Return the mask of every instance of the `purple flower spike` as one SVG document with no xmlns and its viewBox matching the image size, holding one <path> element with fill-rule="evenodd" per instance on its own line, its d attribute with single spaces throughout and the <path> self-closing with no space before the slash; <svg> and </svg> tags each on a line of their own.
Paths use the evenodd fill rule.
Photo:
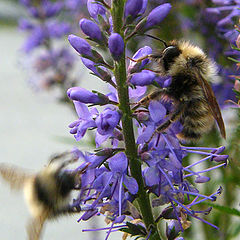
<svg viewBox="0 0 240 240">
<path fill-rule="evenodd" d="M 138 73 L 133 74 L 133 75 L 130 81 L 133 85 L 141 86 L 150 85 L 152 83 L 156 76 L 154 73 L 148 70 L 144 70 Z"/>
<path fill-rule="evenodd" d="M 72 100 L 78 101 L 84 103 L 101 104 L 107 103 L 108 102 L 108 98 L 106 97 L 100 97 L 97 95 L 83 88 L 78 87 L 75 87 L 68 89 L 67 93 L 68 97 Z"/>
<path fill-rule="evenodd" d="M 91 57 L 93 56 L 92 53 L 90 44 L 85 40 L 79 37 L 72 34 L 68 36 L 68 39 L 73 48 L 80 54 L 86 56 Z"/>
<path fill-rule="evenodd" d="M 145 29 L 148 29 L 154 27 L 160 23 L 168 14 L 171 9 L 171 4 L 167 3 L 166 3 L 157 7 L 150 12 L 147 18 L 146 24 L 145 25 Z"/>
<path fill-rule="evenodd" d="M 112 33 L 110 37 L 109 36 L 108 45 L 109 49 L 113 57 L 116 61 L 120 59 L 123 53 L 124 49 L 124 42 L 121 36 L 119 35 L 121 34 L 116 33 Z"/>
<path fill-rule="evenodd" d="M 102 34 L 100 29 L 97 24 L 92 21 L 85 18 L 84 18 L 82 19 L 81 19 L 79 23 L 80 27 L 84 34 L 85 34 L 91 38 L 91 39 L 96 40 L 100 40 L 98 41 L 102 40 Z"/>
<path fill-rule="evenodd" d="M 139 13 L 142 10 L 143 0 L 128 0 L 125 5 L 125 17 L 128 17 L 129 15 L 133 18 L 135 18 Z"/>
<path fill-rule="evenodd" d="M 97 19 L 98 15 L 105 15 L 106 10 L 105 9 L 103 6 L 95 2 L 97 1 L 93 0 L 88 0 L 87 5 L 88 10 L 91 17 L 95 19 Z"/>
<path fill-rule="evenodd" d="M 117 126 L 120 120 L 120 115 L 116 110 L 112 110 L 107 108 L 96 118 L 97 131 L 102 135 L 104 135 L 111 134 L 116 126 Z"/>
</svg>

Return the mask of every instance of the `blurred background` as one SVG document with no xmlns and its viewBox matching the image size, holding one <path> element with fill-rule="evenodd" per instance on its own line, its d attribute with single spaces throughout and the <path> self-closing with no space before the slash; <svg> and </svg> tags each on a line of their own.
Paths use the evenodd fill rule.
<svg viewBox="0 0 240 240">
<path fill-rule="evenodd" d="M 31 4 L 37 7 L 41 0 L 0 0 L 0 7 L 0 82 L 1 86 L 0 105 L 1 112 L 0 125 L 0 161 L 17 165 L 35 172 L 42 168 L 53 154 L 69 150 L 76 146 L 84 150 L 94 147 L 91 135 L 79 144 L 69 133 L 68 125 L 78 118 L 71 103 L 66 99 L 66 90 L 72 86 L 79 86 L 100 91 L 107 91 L 100 80 L 89 74 L 67 40 L 67 35 L 71 33 L 82 35 L 78 26 L 79 19 L 88 15 L 86 8 L 86 0 L 76 0 L 54 1 L 62 4 L 59 8 L 52 11 L 47 18 L 39 18 L 38 13 L 31 10 Z M 227 147 L 226 154 L 230 154 L 230 165 L 226 168 L 208 174 L 214 180 L 201 190 L 205 194 L 213 192 L 222 184 L 224 192 L 218 199 L 217 204 L 239 210 L 239 184 L 240 180 L 239 167 L 240 143 L 239 110 L 234 110 L 223 103 L 227 100 L 237 102 L 233 89 L 240 91 L 236 84 L 236 78 L 239 74 L 236 64 L 227 58 L 239 59 L 239 51 L 233 51 L 230 45 L 235 45 L 238 38 L 238 24 L 240 13 L 236 10 L 220 11 L 218 7 L 235 6 L 237 1 L 211 1 L 185 0 L 177 1 L 149 0 L 149 9 L 163 2 L 171 2 L 173 7 L 167 23 L 161 26 L 161 30 L 154 31 L 153 34 L 165 40 L 180 39 L 187 39 L 200 46 L 217 62 L 221 80 L 213 85 L 214 90 L 223 111 L 223 115 L 227 128 L 228 142 L 221 140 L 216 129 L 198 144 L 211 147 L 223 145 Z M 4 182 L 0 181 L 1 188 L 0 193 L 0 239 L 26 239 L 25 227 L 29 216 L 21 193 L 12 192 Z M 240 225 L 239 218 L 230 211 L 217 208 L 208 217 L 209 221 L 221 228 L 219 232 L 205 224 L 193 222 L 193 227 L 184 232 L 186 239 L 195 239 L 196 228 L 200 239 L 236 239 L 240 239 Z M 83 222 L 77 223 L 78 216 L 61 217 L 55 222 L 48 223 L 44 233 L 44 239 L 54 240 L 59 239 L 104 239 L 104 232 L 99 232 L 95 234 L 82 233 L 82 229 L 102 227 L 106 224 L 100 218 L 87 224 Z M 149 43 L 157 49 L 162 47 L 158 42 L 137 37 L 129 46 L 129 56 L 141 47 Z M 120 239 L 121 234 L 113 233 L 110 239 Z M 190 157 L 185 163 L 191 162 Z"/>
</svg>

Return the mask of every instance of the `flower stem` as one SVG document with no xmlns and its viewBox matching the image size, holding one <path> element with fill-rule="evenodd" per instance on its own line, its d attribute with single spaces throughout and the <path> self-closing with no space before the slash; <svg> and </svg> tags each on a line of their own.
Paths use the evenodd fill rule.
<svg viewBox="0 0 240 240">
<path fill-rule="evenodd" d="M 130 107 L 129 100 L 128 86 L 126 82 L 127 78 L 126 71 L 125 50 L 124 53 L 119 61 L 115 61 L 114 66 L 114 72 L 116 80 L 119 100 L 119 108 L 122 113 L 122 123 L 123 131 L 125 146 L 125 152 L 127 157 L 129 161 L 131 174 L 135 178 L 137 182 L 139 187 L 138 196 L 138 202 L 145 226 L 150 231 L 152 228 L 152 233 L 149 239 L 154 240 L 159 240 L 161 239 L 157 230 L 157 227 L 153 217 L 149 196 L 147 194 L 144 188 L 144 184 L 142 176 L 141 165 L 140 161 L 138 160 L 137 149 L 135 141 L 131 111 Z M 124 0 L 113 0 L 112 3 L 112 9 L 111 9 L 113 21 L 113 26 L 114 32 L 118 33 L 124 38 L 122 30 L 123 20 Z"/>
</svg>

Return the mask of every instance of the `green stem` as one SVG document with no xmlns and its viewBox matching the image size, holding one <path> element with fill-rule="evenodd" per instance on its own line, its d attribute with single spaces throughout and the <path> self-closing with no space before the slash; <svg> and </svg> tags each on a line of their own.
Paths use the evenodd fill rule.
<svg viewBox="0 0 240 240">
<path fill-rule="evenodd" d="M 153 217 L 150 201 L 149 197 L 144 188 L 144 182 L 142 176 L 141 164 L 138 158 L 137 149 L 135 141 L 133 126 L 131 109 L 130 108 L 129 99 L 128 86 L 126 82 L 127 78 L 126 71 L 125 52 L 119 61 L 115 61 L 114 66 L 114 72 L 116 80 L 119 100 L 119 108 L 122 113 L 122 123 L 123 131 L 125 146 L 125 152 L 127 157 L 129 161 L 131 174 L 136 180 L 139 186 L 138 197 L 137 199 L 143 219 L 145 226 L 149 231 L 152 226 L 152 236 L 149 238 L 152 240 L 159 240 L 161 239 L 157 230 L 157 227 Z M 114 32 L 118 33 L 124 38 L 122 30 L 123 20 L 124 0 L 113 0 L 111 12 L 112 12 L 113 24 Z"/>
</svg>

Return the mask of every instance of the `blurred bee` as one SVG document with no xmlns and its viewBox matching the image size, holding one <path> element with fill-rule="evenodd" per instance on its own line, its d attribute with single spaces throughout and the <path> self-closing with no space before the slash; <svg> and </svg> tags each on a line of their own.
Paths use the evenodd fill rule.
<svg viewBox="0 0 240 240">
<path fill-rule="evenodd" d="M 24 191 L 24 195 L 32 217 L 27 226 L 28 240 L 39 240 L 43 226 L 47 219 L 53 219 L 61 215 L 69 214 L 81 211 L 80 207 L 74 207 L 70 206 L 70 192 L 74 189 L 78 189 L 81 183 L 80 178 L 81 173 L 87 168 L 77 171 L 64 169 L 67 165 L 78 160 L 72 153 L 70 159 L 63 161 L 63 157 L 70 155 L 70 152 L 66 152 L 51 159 L 48 165 L 36 174 L 31 174 L 17 167 L 4 164 L 0 164 L 0 174 L 4 180 L 6 180 L 10 185 L 12 189 Z"/>
<path fill-rule="evenodd" d="M 178 138 L 186 140 L 197 140 L 204 134 L 210 131 L 213 126 L 215 119 L 217 123 L 223 138 L 226 138 L 225 128 L 220 109 L 212 89 L 208 81 L 213 81 L 218 78 L 216 66 L 214 62 L 208 58 L 205 54 L 199 47 L 191 45 L 189 42 L 183 41 L 172 41 L 168 44 L 164 41 L 153 36 L 147 35 L 164 43 L 165 47 L 159 54 L 151 54 L 133 61 L 138 62 L 148 58 L 156 64 L 156 71 L 155 72 L 162 76 L 172 76 L 172 83 L 166 88 L 159 89 L 154 91 L 139 101 L 133 109 L 135 109 L 139 106 L 148 104 L 150 100 L 152 100 L 160 98 L 171 99 L 175 107 L 174 111 L 169 114 L 167 120 L 158 127 L 148 142 L 152 140 L 154 134 L 159 133 L 167 129 L 171 123 L 179 120 L 183 127 L 182 132 L 178 134 Z"/>
</svg>

